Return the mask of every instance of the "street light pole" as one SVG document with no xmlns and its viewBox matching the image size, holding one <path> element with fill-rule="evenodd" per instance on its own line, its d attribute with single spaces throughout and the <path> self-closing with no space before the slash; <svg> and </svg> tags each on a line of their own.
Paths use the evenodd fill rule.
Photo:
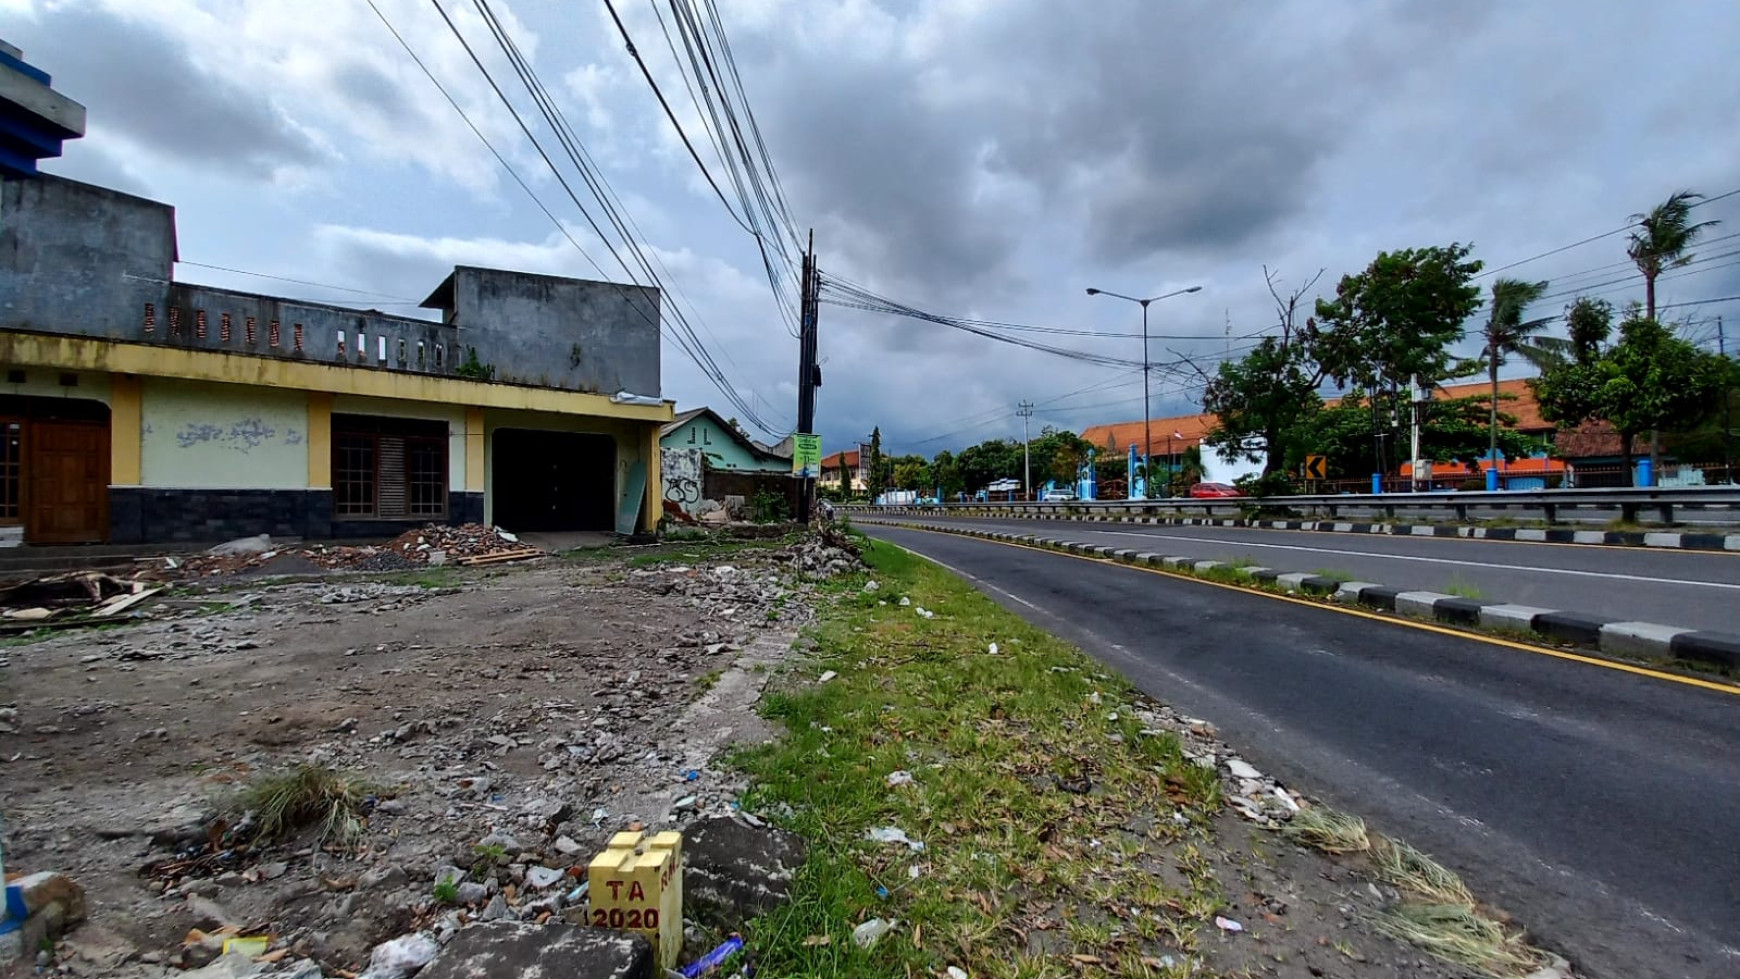
<svg viewBox="0 0 1740 979">
<path fill-rule="evenodd" d="M 1142 328 L 1144 408 L 1144 437 L 1143 448 L 1144 482 L 1144 498 L 1151 498 L 1150 491 L 1152 483 L 1151 448 L 1151 415 L 1148 307 L 1154 301 L 1201 290 L 1202 286 L 1192 286 L 1161 295 L 1147 298 L 1138 298 L 1090 287 L 1085 290 L 1089 296 L 1103 295 L 1136 303 L 1142 307 L 1143 324 Z"/>
</svg>

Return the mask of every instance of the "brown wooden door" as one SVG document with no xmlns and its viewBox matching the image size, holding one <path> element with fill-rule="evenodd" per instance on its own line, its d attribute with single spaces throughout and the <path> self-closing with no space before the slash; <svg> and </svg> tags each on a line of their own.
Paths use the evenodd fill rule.
<svg viewBox="0 0 1740 979">
<path fill-rule="evenodd" d="M 26 441 L 27 450 L 26 541 L 33 543 L 87 543 L 104 541 L 108 531 L 109 433 L 107 424 L 40 420 L 29 424 Z"/>
</svg>

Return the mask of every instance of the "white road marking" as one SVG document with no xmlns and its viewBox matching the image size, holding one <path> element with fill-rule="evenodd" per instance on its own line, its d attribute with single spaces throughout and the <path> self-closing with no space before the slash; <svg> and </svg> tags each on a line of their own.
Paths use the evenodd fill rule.
<svg viewBox="0 0 1740 979">
<path fill-rule="evenodd" d="M 1235 546 L 1241 548 L 1264 548 L 1376 559 L 1447 565 L 1505 571 L 1532 572 L 1647 583 L 1704 587 L 1740 591 L 1740 584 L 1654 577 L 1628 574 L 1539 567 L 1407 555 L 1389 554 L 1308 546 L 1265 543 L 1172 535 L 1160 535 L 1115 531 L 1088 531 L 1094 533 L 1121 536 L 1139 537 L 1150 540 L 1173 540 Z"/>
</svg>

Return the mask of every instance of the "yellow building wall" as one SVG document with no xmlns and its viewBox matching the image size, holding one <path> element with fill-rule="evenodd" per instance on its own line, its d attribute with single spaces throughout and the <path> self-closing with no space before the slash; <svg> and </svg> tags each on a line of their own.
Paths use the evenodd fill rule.
<svg viewBox="0 0 1740 979">
<path fill-rule="evenodd" d="M 213 384 L 149 377 L 143 379 L 141 431 L 142 486 L 229 489 L 303 489 L 309 485 L 308 414 L 307 393 L 237 385 Z"/>
<path fill-rule="evenodd" d="M 9 364 L 0 363 L 0 394 L 95 400 L 107 404 L 111 401 L 110 375 L 103 372 L 81 371 L 63 371 L 48 367 L 19 367 Z M 6 380 L 8 370 L 21 370 L 24 375 L 23 383 L 11 383 Z M 70 374 L 77 380 L 73 386 L 63 386 L 60 382 L 62 374 Z"/>
</svg>

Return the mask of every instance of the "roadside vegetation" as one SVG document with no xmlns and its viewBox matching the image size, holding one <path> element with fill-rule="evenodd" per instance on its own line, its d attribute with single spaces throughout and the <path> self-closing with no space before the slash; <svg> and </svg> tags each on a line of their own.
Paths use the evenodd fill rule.
<svg viewBox="0 0 1740 979">
<path fill-rule="evenodd" d="M 951 965 L 977 977 L 1057 975 L 1060 961 L 1089 974 L 1180 976 L 1225 896 L 1204 855 L 1212 845 L 1208 820 L 1219 807 L 1218 775 L 1187 760 L 1176 736 L 1148 731 L 1126 706 L 1140 695 L 1069 645 L 1014 617 L 955 576 L 905 552 L 879 544 L 868 551 L 876 591 L 848 578 L 815 636 L 819 652 L 796 682 L 766 697 L 766 713 L 784 722 L 790 734 L 738 758 L 757 783 L 745 808 L 790 812 L 790 824 L 812 849 L 789 904 L 752 924 L 750 939 L 764 974 L 818 976 L 939 975 Z M 854 941 L 854 929 L 876 919 L 899 924 L 867 948 Z M 1170 851 L 1182 873 L 1182 885 L 1155 866 L 1157 847 Z M 812 681 L 826 669 L 838 673 L 825 684 Z"/>
</svg>

